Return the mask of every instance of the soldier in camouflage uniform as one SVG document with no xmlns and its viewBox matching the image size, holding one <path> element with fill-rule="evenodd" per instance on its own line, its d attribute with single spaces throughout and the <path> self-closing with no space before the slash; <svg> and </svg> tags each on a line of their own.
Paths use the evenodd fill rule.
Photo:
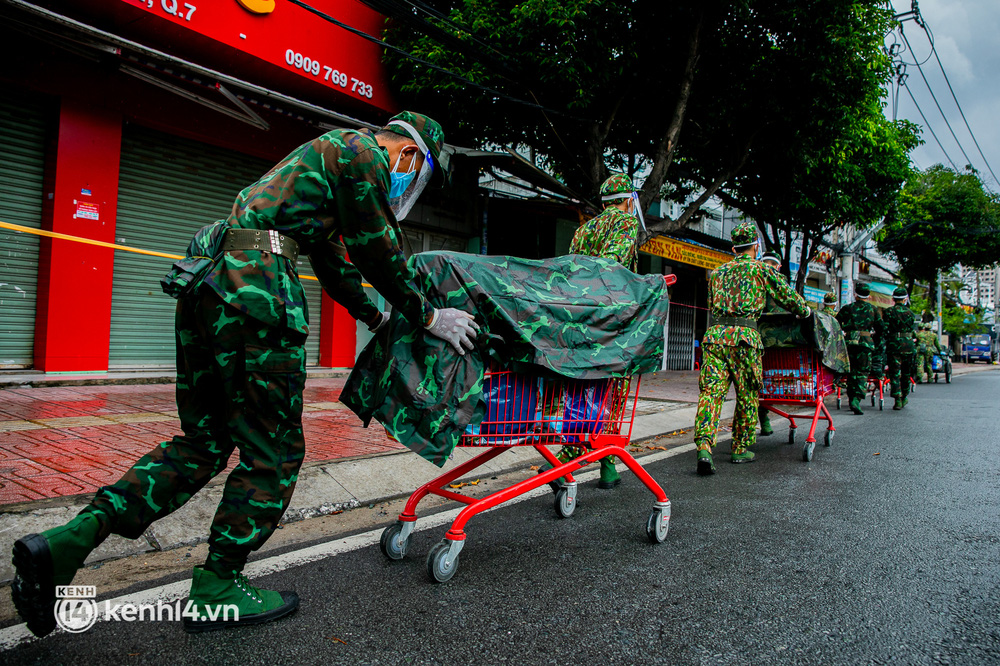
<svg viewBox="0 0 1000 666">
<path fill-rule="evenodd" d="M 575 233 L 570 245 L 569 253 L 612 259 L 633 272 L 637 266 L 637 239 L 639 227 L 637 197 L 633 196 L 634 190 L 632 179 L 624 173 L 615 173 L 601 185 L 600 192 L 605 208 L 603 212 L 580 226 Z M 598 484 L 599 489 L 612 489 L 621 483 L 621 478 L 617 471 L 615 456 L 600 459 L 601 475 Z M 564 462 L 583 454 L 584 450 L 580 447 L 564 446 L 555 456 Z M 550 467 L 546 465 L 539 469 L 540 474 Z"/>
<path fill-rule="evenodd" d="M 304 292 L 294 266 L 298 248 L 309 256 L 325 290 L 372 330 L 387 320 L 361 288 L 363 274 L 402 315 L 461 350 L 471 347 L 475 334 L 468 315 L 455 309 L 436 310 L 409 284 L 414 276 L 398 246 L 397 210 L 408 207 L 432 175 L 444 141 L 441 126 L 428 117 L 404 111 L 376 135 L 367 130 L 333 130 L 300 147 L 238 195 L 229 218 L 199 232 L 188 251 L 191 261 L 207 260 L 208 274 L 177 302 L 177 408 L 183 432 L 144 456 L 115 484 L 101 488 L 87 507 L 68 524 L 20 539 L 14 546 L 13 600 L 32 633 L 43 636 L 54 628 L 55 585 L 69 584 L 89 553 L 111 533 L 137 539 L 154 521 L 173 512 L 226 467 L 232 451 L 239 450 L 239 462 L 227 479 L 210 533 L 208 561 L 194 569 L 190 597 L 197 617 L 184 616 L 185 630 L 197 631 L 264 622 L 292 613 L 299 603 L 295 592 L 281 593 L 255 588 L 241 573 L 249 553 L 261 547 L 277 526 L 293 492 L 305 447 L 301 423 L 308 317 Z M 229 604 L 239 608 L 238 621 L 213 615 Z"/>
<path fill-rule="evenodd" d="M 871 365 L 872 353 L 875 347 L 875 338 L 881 334 L 881 323 L 875 307 L 868 302 L 870 295 L 870 287 L 858 282 L 855 286 L 855 302 L 844 306 L 837 315 L 837 319 L 843 331 L 848 348 L 851 369 L 847 384 L 850 409 L 857 415 L 863 414 L 859 404 L 866 394 Z"/>
<path fill-rule="evenodd" d="M 709 304 L 713 321 L 702 342 L 703 362 L 699 378 L 699 397 L 695 434 L 698 473 L 704 475 L 716 473 L 712 453 L 722 405 L 731 382 L 735 384 L 737 395 L 736 411 L 733 420 L 732 463 L 753 462 L 754 454 L 747 449 L 754 439 L 754 421 L 762 379 L 763 347 L 756 323 L 764 309 L 767 296 L 772 296 L 778 305 L 803 318 L 811 313 L 808 303 L 782 280 L 776 271 L 755 259 L 758 241 L 755 225 L 745 220 L 732 231 L 732 240 L 736 257 L 714 270 L 709 281 Z"/>
<path fill-rule="evenodd" d="M 824 314 L 836 317 L 838 313 L 837 304 L 837 295 L 831 292 L 829 292 L 824 295 L 823 304 L 821 311 Z"/>
<path fill-rule="evenodd" d="M 942 350 L 937 335 L 932 331 L 932 327 L 930 323 L 925 323 L 920 325 L 920 330 L 916 333 L 918 344 L 918 354 L 916 365 L 917 382 L 920 383 L 930 382 L 933 376 L 932 363 L 932 356 Z"/>
<path fill-rule="evenodd" d="M 888 373 L 891 384 L 891 395 L 895 398 L 893 410 L 901 410 L 906 406 L 914 360 L 914 344 L 915 316 L 906 303 L 908 295 L 904 288 L 898 286 L 893 293 L 894 306 L 883 311 L 883 328 L 885 336 L 888 359 Z"/>
</svg>

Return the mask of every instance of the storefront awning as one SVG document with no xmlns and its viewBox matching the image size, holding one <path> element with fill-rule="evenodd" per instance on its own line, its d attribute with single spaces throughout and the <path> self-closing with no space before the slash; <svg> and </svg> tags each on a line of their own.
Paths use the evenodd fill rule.
<svg viewBox="0 0 1000 666">
<path fill-rule="evenodd" d="M 892 297 L 893 292 L 897 287 L 897 285 L 878 282 L 870 282 L 866 284 L 870 289 L 870 293 L 869 302 L 877 307 L 884 308 L 888 308 L 894 306 L 894 301 Z"/>
</svg>

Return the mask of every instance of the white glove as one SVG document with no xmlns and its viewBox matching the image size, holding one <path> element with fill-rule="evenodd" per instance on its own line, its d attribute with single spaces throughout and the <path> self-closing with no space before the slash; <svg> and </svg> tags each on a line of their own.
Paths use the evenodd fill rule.
<svg viewBox="0 0 1000 666">
<path fill-rule="evenodd" d="M 476 333 L 479 329 L 472 316 L 464 311 L 453 308 L 435 309 L 430 323 L 424 327 L 429 333 L 450 343 L 460 355 L 465 355 L 465 349 L 472 350 L 474 346 L 472 341 L 476 338 Z"/>
</svg>

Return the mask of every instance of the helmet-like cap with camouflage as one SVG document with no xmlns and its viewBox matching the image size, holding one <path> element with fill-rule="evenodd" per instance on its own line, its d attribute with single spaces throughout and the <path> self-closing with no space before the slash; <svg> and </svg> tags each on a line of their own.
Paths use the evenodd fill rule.
<svg viewBox="0 0 1000 666">
<path fill-rule="evenodd" d="M 906 289 L 902 287 L 896 287 L 893 292 L 893 299 L 899 301 L 905 300 L 908 296 Z"/>
<path fill-rule="evenodd" d="M 428 116 L 410 111 L 404 111 L 391 118 L 383 130 L 394 133 L 417 142 L 419 146 L 421 140 L 425 145 L 421 148 L 426 148 L 431 154 L 435 163 L 439 162 L 444 143 L 444 134 L 441 125 Z M 410 131 L 410 127 L 419 136 L 420 142 Z"/>
<path fill-rule="evenodd" d="M 756 226 L 752 222 L 745 220 L 736 226 L 731 233 L 731 241 L 734 246 L 738 248 L 742 246 L 746 246 L 758 242 L 758 235 Z"/>
<path fill-rule="evenodd" d="M 867 284 L 861 283 L 856 283 L 854 288 L 855 296 L 860 299 L 868 299 L 870 296 L 870 288 Z"/>
<path fill-rule="evenodd" d="M 615 197 L 615 195 L 631 194 L 634 190 L 632 179 L 627 174 L 621 173 L 616 173 L 605 180 L 600 189 L 600 194 L 602 199 L 621 198 L 625 197 Z"/>
<path fill-rule="evenodd" d="M 837 295 L 831 292 L 826 292 L 822 301 L 826 304 L 835 304 L 837 301 Z"/>
</svg>

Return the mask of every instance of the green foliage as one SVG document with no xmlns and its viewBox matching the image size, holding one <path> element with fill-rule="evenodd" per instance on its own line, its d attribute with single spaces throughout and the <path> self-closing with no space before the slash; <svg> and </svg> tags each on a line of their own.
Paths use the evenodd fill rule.
<svg viewBox="0 0 1000 666">
<path fill-rule="evenodd" d="M 913 176 L 906 184 L 899 195 L 897 204 L 879 239 L 879 250 L 894 256 L 908 275 L 933 283 L 939 271 L 945 271 L 959 264 L 969 268 L 984 268 L 1000 262 L 1000 197 L 986 190 L 978 174 L 973 170 L 958 172 L 939 164 Z"/>
</svg>

